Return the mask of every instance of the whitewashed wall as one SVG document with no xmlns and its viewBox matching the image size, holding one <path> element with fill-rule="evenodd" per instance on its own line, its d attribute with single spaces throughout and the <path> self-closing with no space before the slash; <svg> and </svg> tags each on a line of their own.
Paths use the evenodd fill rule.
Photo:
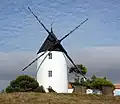
<svg viewBox="0 0 120 104">
<path fill-rule="evenodd" d="M 56 92 L 61 93 L 67 93 L 68 91 L 68 77 L 67 64 L 64 56 L 62 52 L 56 51 L 52 51 L 52 59 L 50 59 L 49 60 L 48 55 L 40 67 L 39 66 L 42 61 L 48 53 L 48 52 L 37 61 L 37 70 L 38 68 L 37 76 L 37 80 L 39 84 L 39 85 L 43 85 L 44 88 L 47 93 L 48 90 L 47 89 L 50 85 Z M 48 77 L 48 71 L 51 70 L 52 72 L 52 77 Z M 39 55 L 38 53 L 38 56 L 42 54 L 41 52 Z"/>
</svg>

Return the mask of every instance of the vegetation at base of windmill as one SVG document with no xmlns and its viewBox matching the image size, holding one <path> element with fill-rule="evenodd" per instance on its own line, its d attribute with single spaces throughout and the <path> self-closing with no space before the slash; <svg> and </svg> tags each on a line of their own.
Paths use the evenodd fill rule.
<svg viewBox="0 0 120 104">
<path fill-rule="evenodd" d="M 37 92 L 46 93 L 43 86 L 38 86 L 37 88 L 32 91 Z"/>
<path fill-rule="evenodd" d="M 39 88 L 39 85 L 37 81 L 33 78 L 27 75 L 23 75 L 19 76 L 15 79 L 17 80 L 13 80 L 9 83 L 11 84 L 4 90 L 8 93 L 17 92 L 23 92 L 36 91 L 36 92 L 39 90 L 36 90 L 41 88 L 42 87 Z M 41 91 L 40 89 L 39 91 Z"/>
<path fill-rule="evenodd" d="M 92 88 L 102 89 L 102 85 L 103 86 L 113 87 L 114 89 L 114 85 L 112 84 L 113 83 L 108 80 L 103 79 L 105 78 L 96 78 L 95 81 L 92 82 L 91 85 Z"/>
<path fill-rule="evenodd" d="M 101 91 L 102 87 L 103 86 L 113 87 L 114 90 L 114 86 L 112 82 L 108 80 L 107 79 L 106 77 L 102 78 L 99 78 L 94 75 L 90 78 L 92 79 L 89 79 L 85 82 L 83 82 L 87 85 L 84 85 L 88 88 L 93 88 L 100 89 Z"/>
<path fill-rule="evenodd" d="M 100 89 L 101 90 L 103 86 L 110 87 L 112 87 L 114 90 L 114 86 L 111 81 L 107 80 L 107 78 L 106 77 L 102 78 L 99 78 L 94 75 L 89 79 L 88 78 L 85 82 L 83 78 L 80 79 L 80 81 L 79 83 L 79 79 L 75 79 L 75 82 L 70 83 L 74 86 L 83 86 L 87 88 L 94 89 Z"/>
<path fill-rule="evenodd" d="M 56 92 L 53 88 L 49 86 L 48 91 L 51 92 L 55 92 L 56 94 Z"/>
</svg>

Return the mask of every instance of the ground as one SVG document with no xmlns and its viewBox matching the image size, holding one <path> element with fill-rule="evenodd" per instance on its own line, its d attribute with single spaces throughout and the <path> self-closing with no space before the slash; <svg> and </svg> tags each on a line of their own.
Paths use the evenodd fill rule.
<svg viewBox="0 0 120 104">
<path fill-rule="evenodd" d="M 87 95 L 73 94 L 61 94 L 51 93 L 47 94 L 39 93 L 11 93 L 7 94 L 3 93 L 4 94 L 0 94 L 0 104 L 120 104 L 120 97 L 106 96 L 91 95 Z"/>
</svg>

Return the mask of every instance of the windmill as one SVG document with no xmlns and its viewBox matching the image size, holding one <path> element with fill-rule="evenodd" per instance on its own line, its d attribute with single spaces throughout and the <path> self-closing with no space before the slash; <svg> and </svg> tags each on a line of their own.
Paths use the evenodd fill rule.
<svg viewBox="0 0 120 104">
<path fill-rule="evenodd" d="M 30 8 L 29 6 L 28 8 L 29 10 L 37 20 L 42 26 L 48 34 L 48 36 L 41 47 L 37 53 L 37 56 L 39 56 L 35 59 L 22 70 L 23 71 L 33 64 L 33 63 L 37 61 L 37 80 L 39 84 L 43 86 L 46 92 L 48 92 L 48 88 L 51 87 L 57 92 L 60 93 L 67 93 L 68 91 L 68 72 L 66 58 L 67 57 L 77 70 L 74 70 L 82 75 L 81 70 L 77 68 L 75 64 L 71 58 L 67 53 L 66 51 L 61 44 L 61 41 L 65 39 L 67 37 L 73 32 L 77 29 L 84 23 L 89 19 L 87 19 L 85 20 L 71 31 L 62 38 L 59 40 L 58 40 L 51 27 L 51 31 L 48 30 L 45 26 L 38 18 Z"/>
</svg>

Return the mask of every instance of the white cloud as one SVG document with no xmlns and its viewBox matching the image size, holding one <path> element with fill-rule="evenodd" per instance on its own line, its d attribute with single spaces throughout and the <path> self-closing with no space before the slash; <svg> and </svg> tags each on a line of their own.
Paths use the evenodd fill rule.
<svg viewBox="0 0 120 104">
<path fill-rule="evenodd" d="M 36 56 L 34 52 L 18 52 L 2 53 L 1 51 L 0 56 L 0 73 L 1 71 L 0 75 L 0 79 L 4 80 L 16 78 L 14 77 L 20 74 L 22 74 L 25 72 L 22 72 L 22 69 L 30 62 L 32 62 L 30 61 L 36 57 L 34 56 Z M 34 63 L 30 68 L 28 68 L 27 72 L 31 74 L 34 73 L 35 73 L 35 67 L 36 67 Z"/>
</svg>

